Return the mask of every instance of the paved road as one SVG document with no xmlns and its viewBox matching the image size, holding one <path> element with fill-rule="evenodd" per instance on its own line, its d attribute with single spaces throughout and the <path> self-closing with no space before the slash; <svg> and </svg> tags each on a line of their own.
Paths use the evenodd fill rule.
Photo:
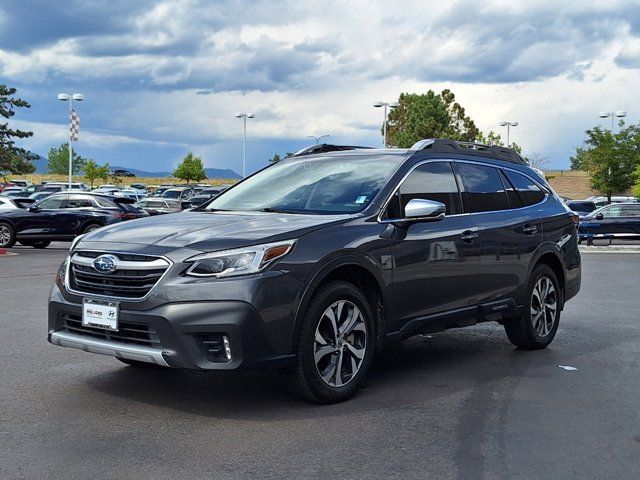
<svg viewBox="0 0 640 480">
<path fill-rule="evenodd" d="M 164 369 L 138 369 L 124 366 L 114 359 L 52 346 L 45 342 L 47 292 L 68 243 L 44 251 L 16 247 L 17 256 L 0 257 L 0 350 L 2 371 L 0 385 L 0 479 L 80 478 L 121 479 L 353 478 L 526 479 L 640 479 L 640 328 L 638 291 L 640 254 L 584 255 L 584 290 L 565 310 L 558 335 L 551 348 L 538 352 L 514 351 L 499 326 L 488 325 L 413 339 L 385 352 L 378 360 L 365 388 L 352 402 L 318 408 L 295 400 L 282 391 L 276 374 L 215 375 Z M 562 370 L 558 365 L 573 366 L 577 371 Z"/>
</svg>

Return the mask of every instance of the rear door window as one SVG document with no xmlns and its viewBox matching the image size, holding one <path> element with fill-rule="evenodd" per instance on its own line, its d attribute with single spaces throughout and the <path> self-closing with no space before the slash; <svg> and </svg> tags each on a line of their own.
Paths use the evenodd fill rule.
<svg viewBox="0 0 640 480">
<path fill-rule="evenodd" d="M 636 217 L 640 217 L 640 205 L 623 205 L 623 215 L 626 216 Z"/>
<path fill-rule="evenodd" d="M 516 190 L 524 206 L 530 206 L 541 202 L 545 197 L 545 192 L 534 182 L 528 178 L 526 176 L 516 172 L 508 170 L 504 170 L 504 172 L 511 184 Z"/>
<path fill-rule="evenodd" d="M 457 165 L 463 178 L 465 189 L 463 196 L 465 200 L 467 210 L 472 213 L 497 211 L 509 209 L 509 204 L 505 187 L 496 168 L 487 166 L 465 163 L 458 163 Z"/>
<path fill-rule="evenodd" d="M 91 199 L 87 196 L 79 195 L 69 195 L 67 199 L 64 203 L 63 208 L 82 208 L 93 207 L 95 206 Z"/>
</svg>

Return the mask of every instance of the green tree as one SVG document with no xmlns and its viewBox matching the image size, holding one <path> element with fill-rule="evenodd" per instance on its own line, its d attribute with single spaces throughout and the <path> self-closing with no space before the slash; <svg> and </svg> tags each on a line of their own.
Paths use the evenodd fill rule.
<svg viewBox="0 0 640 480">
<path fill-rule="evenodd" d="M 86 163 L 84 167 L 84 177 L 90 184 L 92 189 L 96 179 L 102 179 L 106 182 L 109 178 L 109 172 L 110 168 L 108 163 L 102 166 L 98 166 L 96 162 L 90 159 Z"/>
<path fill-rule="evenodd" d="M 501 135 L 492 130 L 485 136 L 482 132 L 478 132 L 474 141 L 481 144 L 485 145 L 494 146 L 506 146 L 502 139 Z M 509 147 L 515 151 L 522 156 L 522 147 L 513 141 Z"/>
<path fill-rule="evenodd" d="M 65 142 L 58 147 L 51 148 L 48 153 L 48 160 L 47 169 L 48 173 L 60 175 L 64 175 L 68 174 L 69 162 L 69 143 Z M 87 161 L 88 160 L 82 157 L 74 150 L 73 153 L 73 174 L 77 175 L 82 172 Z"/>
<path fill-rule="evenodd" d="M 293 156 L 293 153 L 288 152 L 284 155 L 286 156 L 281 157 L 278 153 L 274 154 L 274 156 L 273 157 L 268 159 L 268 162 L 271 164 L 276 163 L 282 160 L 290 157 Z"/>
<path fill-rule="evenodd" d="M 207 178 L 204 168 L 202 159 L 191 152 L 189 152 L 184 158 L 174 171 L 173 175 L 177 178 L 184 180 L 188 183 L 191 181 L 199 181 Z"/>
<path fill-rule="evenodd" d="M 591 178 L 590 182 L 592 188 L 606 194 L 610 203 L 613 192 L 623 192 L 633 186 L 637 179 L 637 170 L 640 163 L 640 124 L 626 126 L 621 122 L 619 131 L 615 133 L 597 126 L 585 132 L 586 138 L 583 147 L 577 148 L 572 163 L 589 172 Z"/>
<path fill-rule="evenodd" d="M 392 146 L 408 148 L 419 140 L 427 138 L 446 138 L 464 141 L 474 141 L 480 132 L 471 118 L 467 116 L 465 110 L 459 103 L 455 102 L 455 95 L 448 89 L 438 94 L 431 90 L 424 94 L 418 94 L 402 93 L 399 98 L 398 107 L 391 110 L 388 116 L 387 133 L 387 143 Z"/>
<path fill-rule="evenodd" d="M 0 123 L 0 174 L 19 174 L 32 173 L 36 170 L 31 158 L 26 150 L 15 146 L 15 139 L 21 139 L 31 137 L 33 132 L 9 128 L 8 122 Z M 30 108 L 30 104 L 23 100 L 15 97 L 16 89 L 2 84 L 0 84 L 0 117 L 8 119 L 14 116 L 16 108 Z"/>
</svg>

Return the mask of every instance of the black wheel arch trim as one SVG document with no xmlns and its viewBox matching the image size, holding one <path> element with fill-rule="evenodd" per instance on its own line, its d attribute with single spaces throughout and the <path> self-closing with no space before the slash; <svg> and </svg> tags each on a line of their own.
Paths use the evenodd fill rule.
<svg viewBox="0 0 640 480">
<path fill-rule="evenodd" d="M 353 266 L 363 268 L 373 276 L 377 284 L 381 296 L 380 300 L 383 305 L 385 303 L 384 294 L 385 290 L 384 287 L 385 283 L 380 272 L 382 268 L 372 257 L 362 252 L 355 250 L 346 251 L 332 252 L 332 254 L 318 262 L 318 266 L 305 282 L 305 288 L 300 296 L 294 318 L 294 323 L 290 340 L 290 347 L 293 352 L 302 322 L 302 316 L 306 310 L 310 301 L 317 289 L 326 278 L 332 273 L 338 269 L 344 267 Z M 384 330 L 383 325 L 384 321 L 382 312 L 373 312 L 377 316 L 376 323 L 377 330 L 376 337 L 379 341 L 383 338 Z"/>
</svg>

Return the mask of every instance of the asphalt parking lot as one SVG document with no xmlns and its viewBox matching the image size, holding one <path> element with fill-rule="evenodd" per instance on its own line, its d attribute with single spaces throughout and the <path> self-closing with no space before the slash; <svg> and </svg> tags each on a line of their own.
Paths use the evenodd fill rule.
<svg viewBox="0 0 640 480">
<path fill-rule="evenodd" d="M 555 342 L 545 351 L 526 352 L 513 349 L 500 326 L 486 325 L 412 339 L 380 354 L 367 385 L 355 399 L 342 404 L 318 407 L 299 402 L 283 391 L 277 373 L 265 372 L 240 375 L 220 375 L 152 368 L 130 368 L 113 359 L 49 345 L 46 341 L 46 313 L 48 289 L 69 244 L 56 242 L 48 250 L 14 247 L 15 256 L 0 257 L 0 354 L 3 360 L 0 387 L 0 479 L 88 478 L 121 479 L 353 478 L 526 479 L 640 478 L 640 327 L 638 294 L 640 253 L 583 254 L 583 288 L 579 296 L 566 306 Z"/>
</svg>

